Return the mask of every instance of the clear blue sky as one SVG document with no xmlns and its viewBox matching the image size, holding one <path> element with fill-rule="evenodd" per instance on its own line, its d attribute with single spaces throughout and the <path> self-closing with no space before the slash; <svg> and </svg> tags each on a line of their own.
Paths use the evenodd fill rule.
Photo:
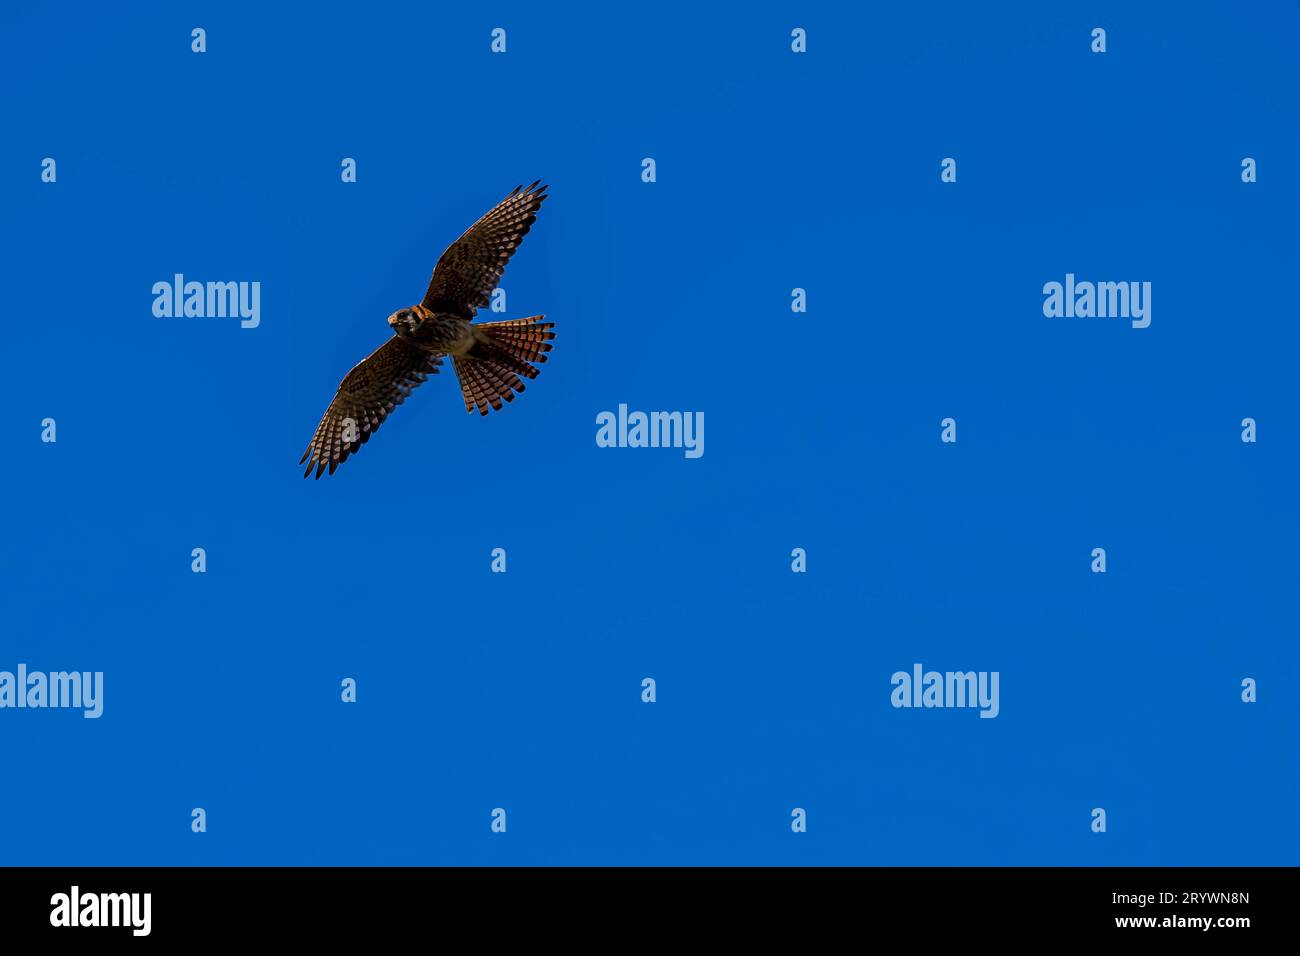
<svg viewBox="0 0 1300 956">
<path fill-rule="evenodd" d="M 104 715 L 0 709 L 0 864 L 411 863 L 1297 864 L 1296 447 L 1297 14 L 1280 6 L 1136 4 L 637 6 L 586 13 L 516 5 L 349 4 L 293 14 L 265 4 L 152 3 L 81 12 L 43 2 L 0 12 L 0 79 L 9 93 L 0 161 L 8 356 L 0 386 L 6 520 L 0 540 L 0 669 L 104 671 Z M 553 194 L 505 275 L 509 318 L 543 312 L 558 325 L 554 360 L 503 415 L 467 417 L 450 371 L 426 384 L 331 481 L 303 482 L 296 462 L 343 373 L 387 337 L 386 315 L 418 300 L 442 249 L 511 187 L 541 177 Z M 1000 715 L 890 707 L 891 673 L 925 668 L 1000 672 Z M 1042 284 L 1079 278 L 1152 282 L 1152 325 L 1043 317 Z M 153 317 L 151 286 L 173 277 L 261 282 L 261 323 Z M 618 408 L 705 412 L 706 453 L 596 447 L 596 414 Z M 791 28 L 808 30 L 808 54 L 790 52 Z M 958 421 L 956 445 L 938 441 L 943 417 Z M 357 159 L 358 183 L 340 182 L 341 158 Z M 942 158 L 957 158 L 958 182 L 939 182 Z M 1107 809 L 1108 833 L 1090 832 L 1091 808 Z M 489 52 L 492 28 L 507 29 L 507 54 Z M 1258 159 L 1259 182 L 1240 182 L 1244 156 Z M 507 834 L 489 831 L 493 807 L 508 810 Z M 1242 418 L 1258 420 L 1258 443 L 1240 442 Z M 340 702 L 342 678 L 358 680 L 358 703 Z M 207 29 L 207 53 L 190 52 L 191 28 Z M 494 547 L 507 549 L 508 573 L 489 572 Z M 807 549 L 808 573 L 791 573 L 792 548 Z M 1105 55 L 1088 50 L 1095 26 L 1108 30 Z M 207 549 L 207 574 L 190 573 L 193 548 Z M 1258 680 L 1258 703 L 1240 702 L 1244 677 Z M 57 183 L 40 182 L 42 158 L 57 159 Z M 790 832 L 794 807 L 807 809 L 808 833 Z M 1108 553 L 1105 575 L 1088 571 L 1094 547 Z M 193 807 L 207 810 L 208 832 L 190 832 Z M 793 288 L 807 289 L 808 312 L 790 311 Z M 45 417 L 57 419 L 57 444 L 40 442 Z M 657 160 L 657 183 L 641 182 L 642 158 Z M 641 703 L 642 678 L 657 680 L 657 702 Z"/>
</svg>

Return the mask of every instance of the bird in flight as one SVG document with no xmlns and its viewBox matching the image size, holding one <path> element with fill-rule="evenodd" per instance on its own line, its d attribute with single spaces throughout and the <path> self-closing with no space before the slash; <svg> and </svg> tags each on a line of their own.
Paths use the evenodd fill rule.
<svg viewBox="0 0 1300 956">
<path fill-rule="evenodd" d="M 307 462 L 306 476 L 330 473 L 368 441 L 394 408 L 431 374 L 437 374 L 443 357 L 450 354 L 468 412 L 498 410 L 526 388 L 520 378 L 535 379 L 552 346 L 554 324 L 537 315 L 508 321 L 471 323 L 478 309 L 487 305 L 508 261 L 530 229 L 547 194 L 538 181 L 527 187 L 517 187 L 462 235 L 439 258 L 422 303 L 395 311 L 387 320 L 394 336 L 346 374 L 299 463 Z"/>
</svg>

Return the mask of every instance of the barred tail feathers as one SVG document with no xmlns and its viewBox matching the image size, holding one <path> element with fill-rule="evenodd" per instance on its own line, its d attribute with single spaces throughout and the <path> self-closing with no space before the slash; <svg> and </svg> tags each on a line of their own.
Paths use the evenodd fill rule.
<svg viewBox="0 0 1300 956">
<path fill-rule="evenodd" d="M 544 363 L 551 348 L 550 340 L 554 339 L 554 323 L 541 321 L 545 316 L 538 315 L 520 319 L 474 325 L 480 339 L 466 355 L 453 357 L 453 366 L 461 385 L 467 412 L 477 409 L 481 415 L 487 415 L 489 408 L 500 411 L 505 403 L 513 401 L 515 392 L 522 392 L 526 389 L 520 375 L 531 380 L 540 373 L 531 363 Z"/>
</svg>

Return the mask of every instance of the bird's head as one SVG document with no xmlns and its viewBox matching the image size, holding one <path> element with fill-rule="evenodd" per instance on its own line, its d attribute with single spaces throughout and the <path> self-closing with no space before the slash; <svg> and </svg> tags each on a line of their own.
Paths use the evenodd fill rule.
<svg viewBox="0 0 1300 956">
<path fill-rule="evenodd" d="M 413 335 L 420 325 L 422 321 L 421 317 L 411 308 L 407 308 L 396 311 L 388 317 L 388 323 L 395 334 L 402 337 Z"/>
</svg>

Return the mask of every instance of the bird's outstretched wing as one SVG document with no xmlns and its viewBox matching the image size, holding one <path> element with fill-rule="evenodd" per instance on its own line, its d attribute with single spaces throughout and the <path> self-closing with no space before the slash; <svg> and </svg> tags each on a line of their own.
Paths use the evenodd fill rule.
<svg viewBox="0 0 1300 956">
<path fill-rule="evenodd" d="M 510 258 L 532 226 L 542 202 L 547 198 L 545 185 L 538 188 L 539 180 L 528 187 L 518 187 L 472 226 L 442 254 L 437 264 L 422 304 L 436 313 L 448 313 L 471 320 L 477 309 L 486 306 Z"/>
<path fill-rule="evenodd" d="M 358 364 L 345 376 L 318 426 L 300 463 L 307 462 L 306 477 L 314 471 L 317 480 L 325 469 L 332 475 L 337 467 L 369 439 L 395 407 L 404 402 L 407 396 L 430 375 L 438 372 L 442 356 L 410 346 L 397 337 L 393 337 Z"/>
</svg>

